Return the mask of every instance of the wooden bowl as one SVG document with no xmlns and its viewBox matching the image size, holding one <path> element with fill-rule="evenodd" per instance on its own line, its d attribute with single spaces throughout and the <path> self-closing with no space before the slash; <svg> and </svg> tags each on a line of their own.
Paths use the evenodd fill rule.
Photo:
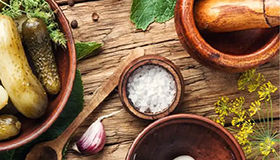
<svg viewBox="0 0 280 160">
<path fill-rule="evenodd" d="M 188 155 L 192 157 L 196 160 L 245 160 L 244 154 L 236 139 L 223 127 L 207 118 L 201 116 L 186 114 L 177 114 L 160 119 L 151 124 L 140 133 L 134 141 L 129 150 L 126 157 L 126 160 L 171 160 L 181 155 Z"/>
<path fill-rule="evenodd" d="M 228 72 L 242 72 L 251 68 L 254 68 L 265 63 L 275 56 L 279 50 L 280 43 L 279 38 L 279 28 L 277 27 L 266 29 L 254 29 L 239 31 L 224 33 L 215 33 L 199 32 L 195 23 L 193 11 L 195 0 L 178 0 L 176 5 L 175 12 L 175 20 L 176 30 L 179 37 L 180 41 L 189 54 L 196 60 L 202 64 L 211 68 L 222 70 Z"/>
<path fill-rule="evenodd" d="M 40 118 L 35 120 L 26 118 L 19 114 L 16 115 L 22 123 L 22 128 L 20 134 L 16 137 L 12 139 L 0 142 L 0 151 L 11 150 L 9 149 L 14 149 L 30 142 L 46 131 L 54 122 L 58 117 L 62 111 L 70 95 L 72 89 L 73 83 L 75 77 L 76 65 L 76 55 L 74 42 L 71 30 L 65 17 L 63 13 L 57 4 L 52 0 L 46 0 L 50 5 L 52 9 L 57 11 L 56 17 L 59 23 L 63 33 L 64 33 L 67 40 L 67 49 L 59 49 L 55 52 L 55 56 L 57 63 L 59 74 L 61 81 L 61 90 L 57 96 L 53 97 L 49 97 L 49 102 L 48 107 L 45 114 Z"/>
<path fill-rule="evenodd" d="M 155 55 L 147 55 L 138 58 L 131 62 L 124 70 L 121 76 L 118 87 L 119 94 L 121 101 L 123 105 L 128 111 L 128 112 L 137 117 L 148 120 L 153 120 L 161 118 L 170 114 L 180 103 L 183 97 L 184 89 L 184 83 L 183 78 L 179 69 L 169 60 L 163 57 Z M 144 65 L 158 65 L 166 69 L 173 77 L 175 81 L 176 89 L 176 94 L 172 104 L 166 109 L 161 112 L 157 113 L 144 113 L 135 108 L 132 103 L 128 97 L 127 86 L 128 80 L 130 76 L 135 70 Z"/>
</svg>

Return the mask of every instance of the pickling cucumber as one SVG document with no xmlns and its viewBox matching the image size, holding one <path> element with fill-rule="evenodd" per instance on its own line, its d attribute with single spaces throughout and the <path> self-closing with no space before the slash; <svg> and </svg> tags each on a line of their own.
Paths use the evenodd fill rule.
<svg viewBox="0 0 280 160">
<path fill-rule="evenodd" d="M 8 95 L 5 89 L 0 85 L 0 110 L 8 104 Z"/>
<path fill-rule="evenodd" d="M 0 64 L 0 77 L 1 81 L 7 92 L 13 104 L 18 110 L 21 113 L 25 116 L 29 118 L 37 118 L 43 115 L 47 107 L 48 101 L 47 95 L 42 85 L 32 72 L 27 60 L 17 28 L 13 20 L 9 17 L 4 15 L 0 15 Z"/>
<path fill-rule="evenodd" d="M 25 21 L 22 26 L 22 32 L 23 42 L 26 52 L 31 56 L 33 63 L 35 67 L 36 74 L 38 78 L 45 88 L 47 92 L 48 93 L 52 95 L 56 94 L 60 91 L 61 85 L 59 76 L 52 48 L 52 41 L 47 30 L 47 28 L 43 20 L 38 18 L 30 18 Z"/>
<path fill-rule="evenodd" d="M 19 134 L 21 128 L 21 124 L 20 122 L 15 116 L 11 115 L 0 115 L 0 141 L 3 140 L 8 139 L 15 136 Z"/>
</svg>

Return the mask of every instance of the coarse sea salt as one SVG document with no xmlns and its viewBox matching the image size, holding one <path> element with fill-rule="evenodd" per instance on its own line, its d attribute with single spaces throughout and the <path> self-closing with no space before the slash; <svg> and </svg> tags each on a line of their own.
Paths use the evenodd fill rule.
<svg viewBox="0 0 280 160">
<path fill-rule="evenodd" d="M 130 75 L 127 85 L 128 97 L 132 102 L 134 107 L 137 108 L 140 112 L 147 113 L 156 113 L 161 112 L 168 108 L 172 103 L 175 97 L 176 92 L 176 88 L 175 81 L 172 75 L 164 68 L 158 65 L 145 65 L 138 68 Z"/>
</svg>

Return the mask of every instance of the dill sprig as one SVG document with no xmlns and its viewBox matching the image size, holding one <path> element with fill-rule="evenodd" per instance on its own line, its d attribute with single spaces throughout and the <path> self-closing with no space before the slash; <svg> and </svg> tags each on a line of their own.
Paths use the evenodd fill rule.
<svg viewBox="0 0 280 160">
<path fill-rule="evenodd" d="M 1 14 L 9 16 L 14 19 L 20 16 L 21 16 L 24 11 L 23 12 L 20 8 L 21 4 L 22 6 L 21 1 L 17 0 L 10 0 L 10 4 L 5 3 L 4 1 L 0 0 L 0 3 L 4 4 L 6 7 L 3 8 Z"/>
<path fill-rule="evenodd" d="M 45 0 L 10 0 L 10 4 L 8 4 L 0 0 L 0 2 L 4 4 L 5 6 L 2 10 L 2 14 L 5 15 L 9 16 L 14 19 L 16 19 L 23 14 L 26 14 L 28 18 L 39 18 L 43 19 L 46 25 L 51 38 L 54 43 L 66 48 L 66 40 L 64 34 L 60 31 L 59 26 L 55 19 L 54 10 L 53 12 L 49 5 Z M 22 11 L 21 7 L 25 8 Z"/>
<path fill-rule="evenodd" d="M 247 159 L 257 159 L 258 157 L 262 157 L 262 159 L 269 159 L 269 155 L 274 155 L 275 159 L 280 159 L 280 158 L 276 151 L 276 146 L 280 141 L 280 133 L 276 131 L 273 131 L 273 109 L 271 95 L 273 93 L 277 90 L 277 87 L 273 85 L 270 81 L 265 82 L 265 76 L 259 73 L 257 75 L 254 68 L 253 70 L 249 70 L 242 74 L 239 79 L 237 84 L 239 90 L 244 90 L 247 88 L 248 93 L 252 93 L 254 92 L 258 94 L 258 99 L 251 103 L 250 107 L 247 109 L 243 106 L 245 101 L 244 97 L 236 98 L 235 100 L 231 100 L 227 97 L 220 97 L 215 106 L 215 112 L 217 113 L 218 117 L 213 120 L 223 126 L 224 126 L 226 118 L 231 121 L 231 126 L 225 127 L 234 134 L 236 139 L 242 147 Z M 252 116 L 257 115 L 260 123 L 256 123 Z M 267 111 L 266 116 L 261 109 L 266 109 Z"/>
</svg>

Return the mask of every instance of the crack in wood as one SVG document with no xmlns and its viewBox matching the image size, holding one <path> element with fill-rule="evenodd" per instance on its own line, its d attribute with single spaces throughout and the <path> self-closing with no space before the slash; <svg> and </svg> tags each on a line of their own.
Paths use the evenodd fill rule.
<svg viewBox="0 0 280 160">
<path fill-rule="evenodd" d="M 271 28 L 273 27 L 269 22 L 268 18 L 266 14 L 266 0 L 263 0 L 263 13 L 265 20 L 266 24 Z"/>
</svg>

